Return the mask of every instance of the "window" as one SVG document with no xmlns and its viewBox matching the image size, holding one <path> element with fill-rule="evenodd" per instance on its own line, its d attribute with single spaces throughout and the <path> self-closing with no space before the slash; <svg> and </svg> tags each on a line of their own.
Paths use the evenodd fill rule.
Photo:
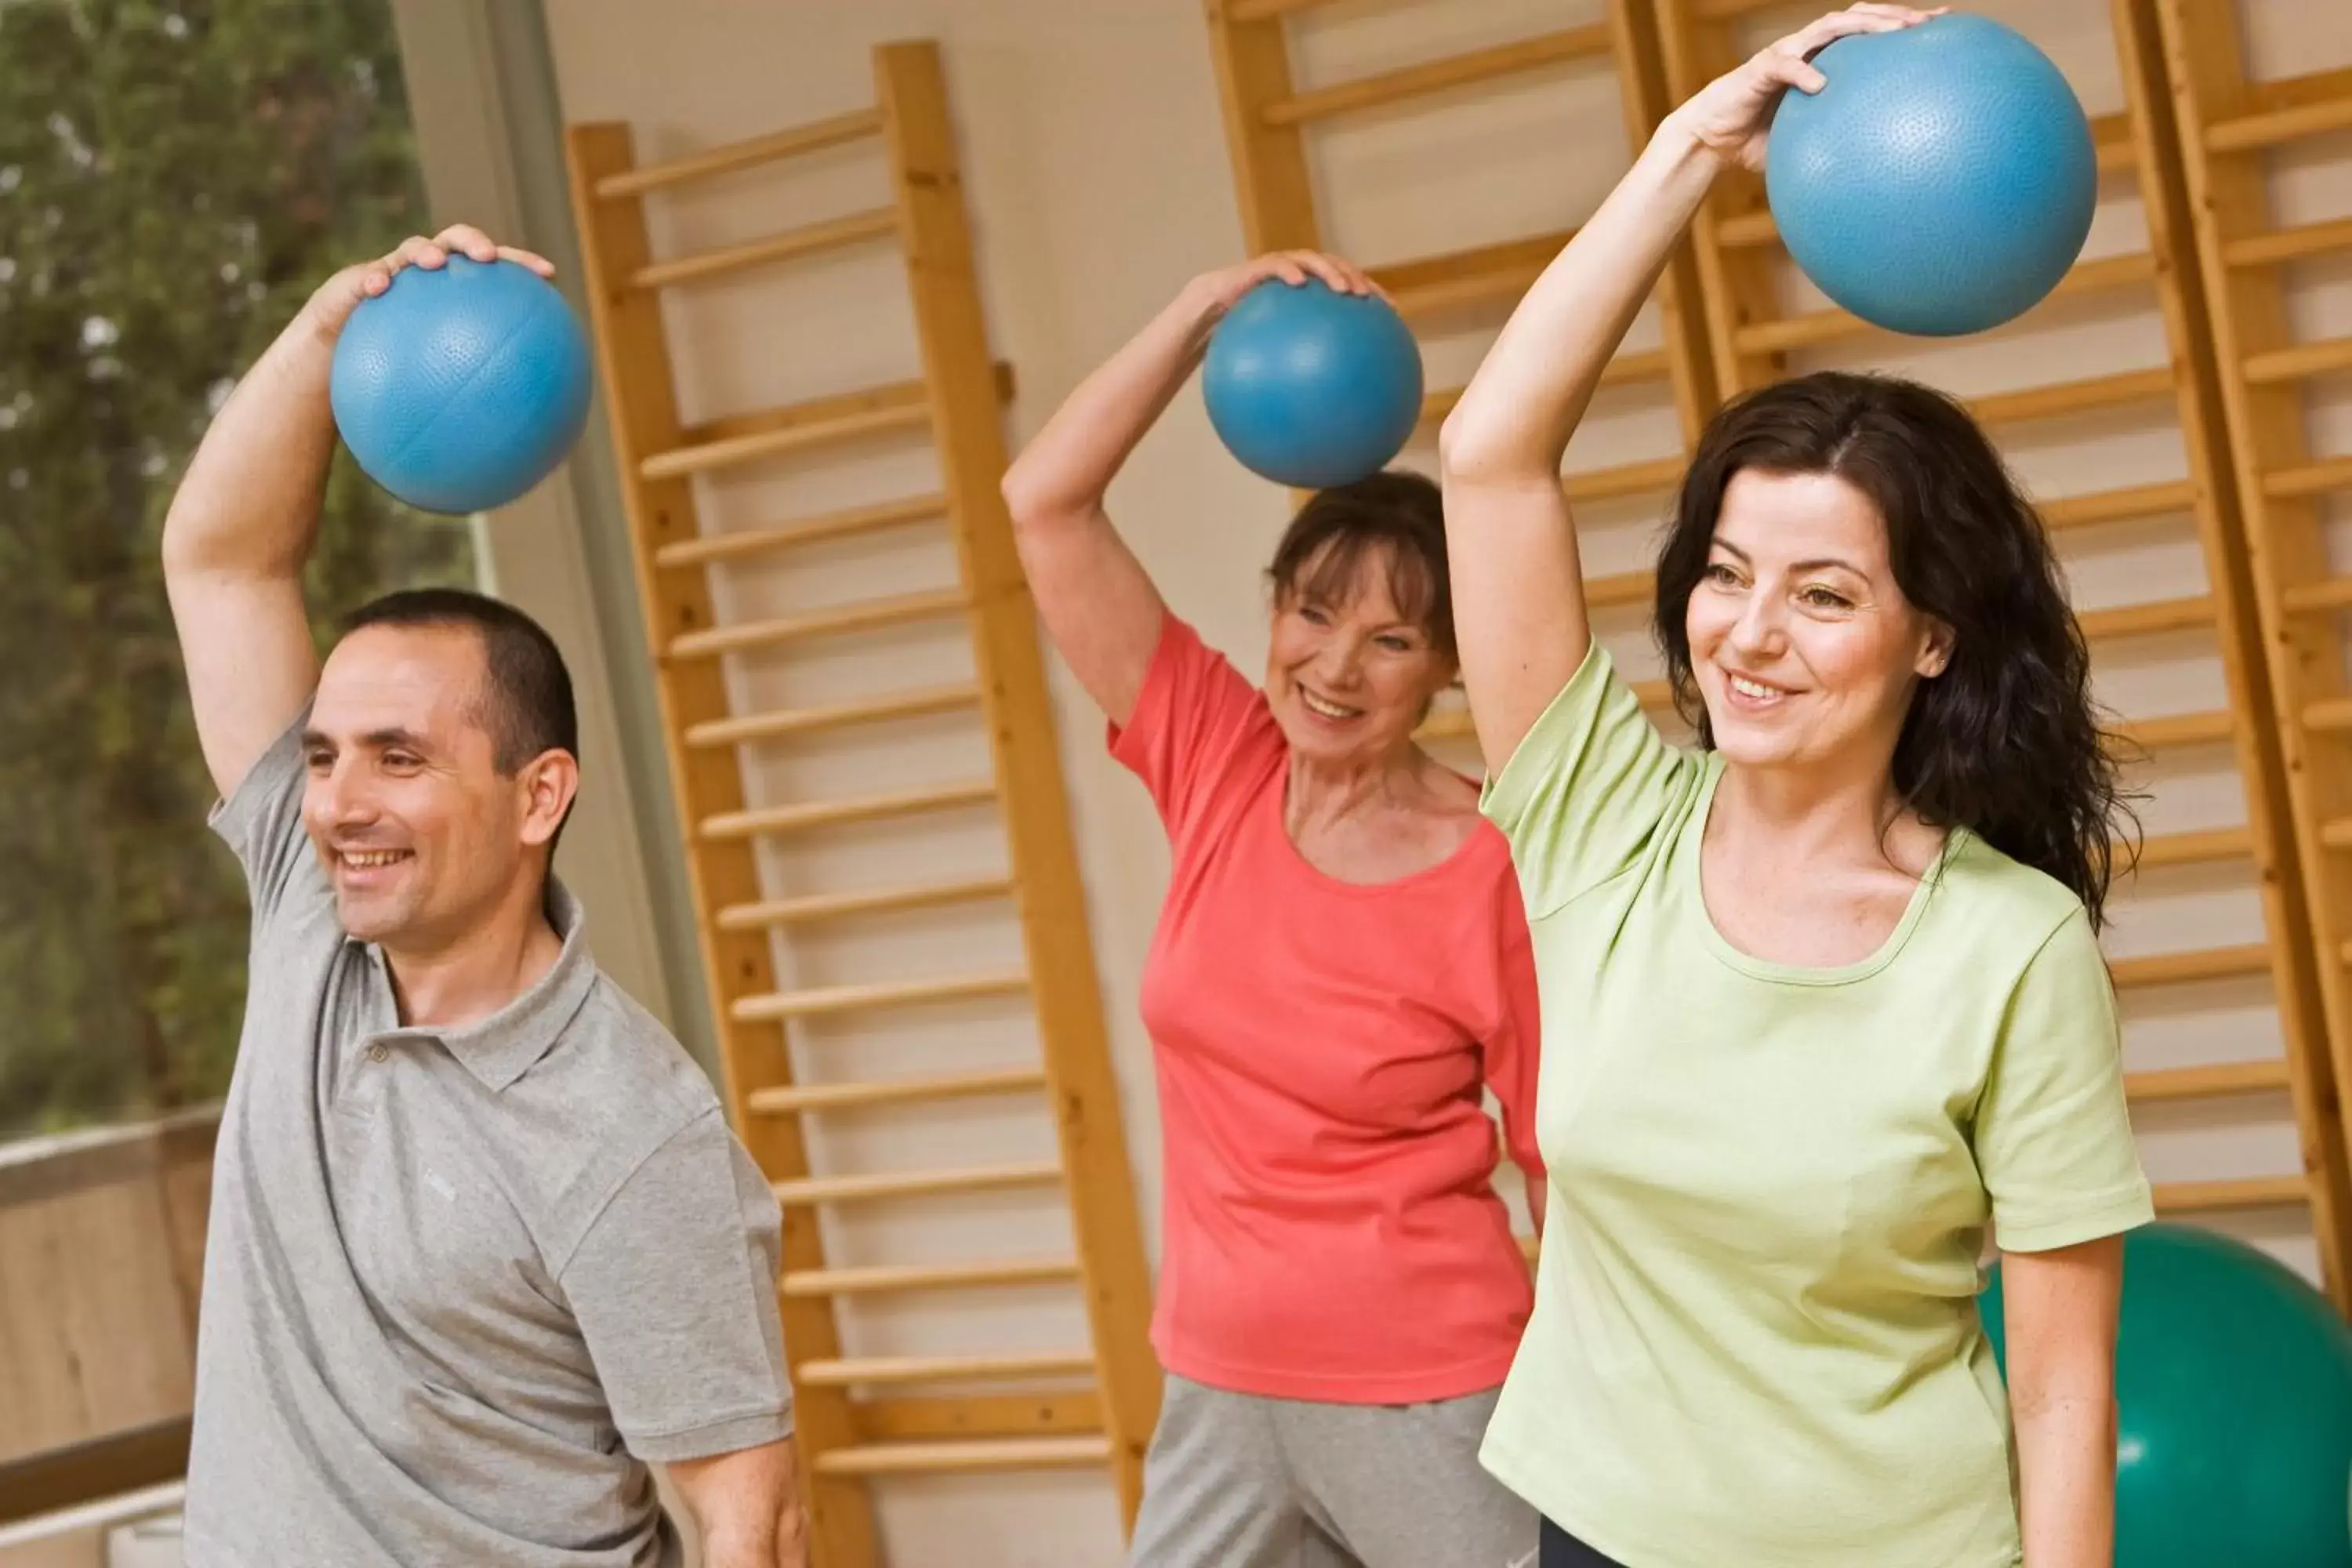
<svg viewBox="0 0 2352 1568">
<path fill-rule="evenodd" d="M 243 998 L 247 909 L 236 865 L 204 826 L 212 794 L 198 754 L 157 557 L 161 523 L 180 472 L 232 383 L 336 266 L 388 249 L 427 221 L 388 0 L 0 0 L 0 1140 L 152 1113 L 215 1100 L 228 1081 Z M 339 456 L 310 584 L 321 631 L 341 612 L 397 585 L 474 582 L 475 543 L 467 524 L 406 511 Z"/>
</svg>

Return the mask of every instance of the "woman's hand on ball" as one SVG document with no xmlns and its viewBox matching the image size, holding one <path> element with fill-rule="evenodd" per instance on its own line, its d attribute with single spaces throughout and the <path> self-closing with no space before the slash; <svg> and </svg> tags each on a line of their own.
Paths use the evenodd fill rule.
<svg viewBox="0 0 2352 1568">
<path fill-rule="evenodd" d="M 1317 251 L 1300 249 L 1271 252 L 1205 275 L 1196 281 L 1215 313 L 1221 316 L 1260 283 L 1276 279 L 1291 286 L 1304 286 L 1311 278 L 1341 293 L 1387 297 L 1368 274 L 1346 259 Z"/>
<path fill-rule="evenodd" d="M 1890 32 L 1915 26 L 1943 13 L 1948 7 L 1922 9 L 1886 4 L 1859 4 L 1825 16 L 1768 46 L 1735 69 L 1711 82 L 1674 113 L 1685 132 L 1719 158 L 1759 172 L 1763 168 L 1769 126 L 1780 94 L 1790 87 L 1811 94 L 1826 85 L 1826 79 L 1810 63 L 1812 56 L 1836 39 L 1855 34 Z"/>
<path fill-rule="evenodd" d="M 499 245 L 478 228 L 463 224 L 451 226 L 430 238 L 414 235 L 386 256 L 342 268 L 314 292 L 309 307 L 317 327 L 329 337 L 338 332 L 361 303 L 387 290 L 397 272 L 411 265 L 435 270 L 442 267 L 452 254 L 461 254 L 484 265 L 500 259 L 522 265 L 544 278 L 553 277 L 553 264 L 532 251 Z"/>
</svg>

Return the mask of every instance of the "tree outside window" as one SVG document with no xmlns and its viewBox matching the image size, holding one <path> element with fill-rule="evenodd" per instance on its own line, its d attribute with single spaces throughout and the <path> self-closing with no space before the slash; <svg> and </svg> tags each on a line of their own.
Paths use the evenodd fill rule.
<svg viewBox="0 0 2352 1568">
<path fill-rule="evenodd" d="M 0 1140 L 147 1115 L 215 1100 L 227 1084 L 243 1001 L 247 911 L 242 879 L 204 823 L 213 795 L 198 752 L 158 559 L 161 520 L 209 417 L 244 370 L 331 269 L 387 249 L 428 225 L 388 0 L 0 0 Z M 322 638 L 335 616 L 399 585 L 472 583 L 477 566 L 468 527 L 404 510 L 341 458 L 331 480 L 310 588 Z"/>
</svg>

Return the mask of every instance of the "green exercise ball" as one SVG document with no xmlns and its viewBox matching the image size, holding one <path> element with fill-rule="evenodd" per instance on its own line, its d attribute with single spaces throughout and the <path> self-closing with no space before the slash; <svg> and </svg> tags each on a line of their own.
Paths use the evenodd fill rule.
<svg viewBox="0 0 2352 1568">
<path fill-rule="evenodd" d="M 2251 1246 L 2200 1228 L 2158 1222 L 2127 1236 L 2117 1358 L 2116 1568 L 2352 1568 L 2352 1333 L 2324 1296 L 2287 1268 Z M 1980 1312 L 1996 1357 L 2006 1368 L 2001 1281 L 1998 1267 L 1980 1299 Z"/>
</svg>

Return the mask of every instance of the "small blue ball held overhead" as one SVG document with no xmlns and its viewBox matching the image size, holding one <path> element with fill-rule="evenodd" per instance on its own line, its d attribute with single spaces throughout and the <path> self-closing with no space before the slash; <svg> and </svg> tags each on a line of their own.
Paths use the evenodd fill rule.
<svg viewBox="0 0 2352 1568">
<path fill-rule="evenodd" d="M 1418 422 L 1423 391 L 1419 345 L 1393 307 L 1376 296 L 1343 294 L 1311 278 L 1302 286 L 1272 279 L 1256 286 L 1234 306 L 1212 334 L 1202 370 L 1202 393 L 1213 427 L 1236 460 L 1265 479 L 1297 489 L 1320 489 L 1360 479 L 1381 470 L 1402 449 Z"/>
<path fill-rule="evenodd" d="M 588 342 L 573 311 L 555 287 L 519 262 L 479 263 L 453 254 L 442 268 L 406 268 L 395 274 L 388 289 L 357 307 L 337 342 L 331 379 L 331 405 L 340 433 L 362 470 L 392 494 L 422 510 L 459 516 L 504 505 L 530 490 L 563 460 L 583 430 L 593 381 Z"/>
<path fill-rule="evenodd" d="M 1767 142 L 1767 200 L 1793 261 L 1829 299 L 1869 322 L 1906 334 L 1944 337 L 1983 331 L 2015 318 L 2044 298 L 2081 254 L 2097 200 L 2095 155 L 2088 119 L 2062 73 L 2034 45 L 2009 27 L 1979 16 L 1952 14 L 1895 32 L 1843 37 L 1812 58 L 1828 84 L 1816 94 L 1791 89 L 1781 96 Z"/>
</svg>

